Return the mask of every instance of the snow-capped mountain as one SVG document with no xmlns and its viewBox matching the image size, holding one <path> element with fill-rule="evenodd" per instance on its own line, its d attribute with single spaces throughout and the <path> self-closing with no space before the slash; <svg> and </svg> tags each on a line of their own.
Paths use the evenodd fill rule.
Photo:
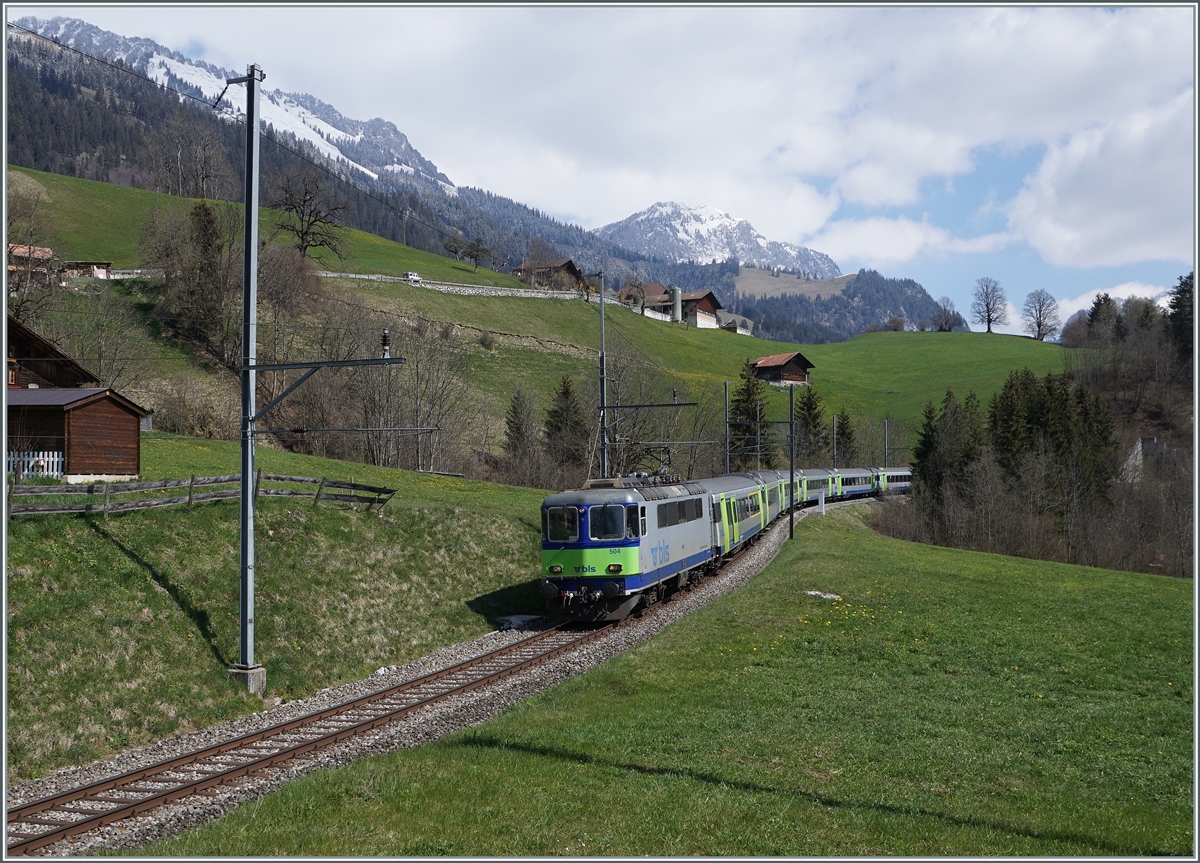
<svg viewBox="0 0 1200 863">
<path fill-rule="evenodd" d="M 316 153 L 360 172 L 385 187 L 390 177 L 456 195 L 456 186 L 431 162 L 420 154 L 394 124 L 380 118 L 364 121 L 347 118 L 331 106 L 310 95 L 263 89 L 260 94 L 260 110 L 264 124 L 313 148 Z M 226 79 L 245 76 L 245 70 L 231 71 L 187 57 L 144 38 L 127 38 L 77 19 L 58 17 L 48 20 L 26 17 L 15 24 L 83 52 L 118 60 L 155 81 L 212 102 L 224 91 L 220 107 L 237 115 L 245 112 L 245 88 L 240 85 L 226 87 Z"/>
<path fill-rule="evenodd" d="M 835 278 L 842 274 L 836 263 L 825 254 L 792 244 L 768 240 L 746 220 L 736 218 L 714 207 L 708 206 L 695 208 L 673 202 L 660 202 L 623 220 L 599 228 L 595 233 L 617 245 L 677 263 L 689 262 L 708 263 L 727 260 L 734 256 L 741 264 L 767 268 L 779 267 L 801 272 L 818 279 Z"/>
</svg>

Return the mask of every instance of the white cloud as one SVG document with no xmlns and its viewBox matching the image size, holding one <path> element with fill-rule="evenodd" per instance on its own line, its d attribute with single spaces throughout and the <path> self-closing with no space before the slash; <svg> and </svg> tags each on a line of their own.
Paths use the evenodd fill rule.
<svg viewBox="0 0 1200 863">
<path fill-rule="evenodd" d="M 1167 296 L 1171 288 L 1131 281 L 1108 287 L 1095 289 L 1075 297 L 1058 300 L 1060 318 L 1064 324 L 1073 315 L 1082 310 L 1090 308 L 1095 299 L 1103 293 L 1107 293 L 1115 299 L 1126 299 L 1130 297 L 1152 298 L 1165 308 Z"/>
<path fill-rule="evenodd" d="M 922 255 L 966 254 L 996 251 L 1011 242 L 1012 238 L 1005 233 L 994 233 L 971 238 L 958 238 L 927 220 L 917 221 L 907 217 L 887 218 L 878 217 L 858 220 L 850 219 L 831 221 L 818 233 L 806 240 L 806 245 L 822 250 L 841 263 L 844 271 L 852 271 L 864 266 L 877 268 L 904 263 Z"/>
<path fill-rule="evenodd" d="M 182 49 L 203 44 L 209 61 L 240 70 L 251 59 L 267 68 L 269 86 L 312 93 L 352 117 L 390 119 L 457 184 L 481 186 L 592 228 L 622 218 L 660 199 L 713 205 L 747 219 L 771 239 L 807 242 L 838 259 L 901 263 L 923 253 L 954 254 L 1001 248 L 1017 235 L 1053 262 L 1080 265 L 1191 255 L 1193 176 L 1194 8 L 1185 7 L 1082 8 L 984 7 L 426 7 L 369 5 L 334 9 L 320 6 L 6 7 L 8 17 L 68 15 Z M 979 148 L 1047 146 L 1042 164 L 1009 207 L 1009 233 L 961 240 L 962 225 L 920 220 L 924 188 L 967 188 Z M 1006 198 L 1022 178 L 1003 177 Z"/>
<path fill-rule="evenodd" d="M 1029 178 L 1009 208 L 1009 228 L 1024 237 L 1050 264 L 1079 266 L 1116 265 L 1145 260 L 1170 259 L 1191 263 L 1195 237 L 1193 216 L 1194 158 L 1191 148 L 1179 145 L 1193 140 L 1193 93 L 1190 89 L 1161 105 L 1132 114 L 1108 125 L 1071 134 L 1064 143 L 1052 145 L 1036 173 Z"/>
</svg>

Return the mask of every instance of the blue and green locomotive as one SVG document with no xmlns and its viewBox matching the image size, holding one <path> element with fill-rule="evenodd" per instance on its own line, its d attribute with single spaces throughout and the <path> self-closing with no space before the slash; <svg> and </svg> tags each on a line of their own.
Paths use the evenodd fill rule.
<svg viewBox="0 0 1200 863">
<path fill-rule="evenodd" d="M 592 621 L 620 619 L 663 598 L 669 592 L 716 570 L 723 562 L 755 539 L 791 505 L 800 506 L 909 489 L 912 477 L 909 468 L 866 468 L 862 469 L 797 471 L 791 488 L 788 472 L 773 470 L 728 474 L 700 481 L 684 481 L 645 474 L 587 481 L 583 488 L 548 496 L 542 504 L 542 592 L 548 611 L 556 616 Z"/>
</svg>

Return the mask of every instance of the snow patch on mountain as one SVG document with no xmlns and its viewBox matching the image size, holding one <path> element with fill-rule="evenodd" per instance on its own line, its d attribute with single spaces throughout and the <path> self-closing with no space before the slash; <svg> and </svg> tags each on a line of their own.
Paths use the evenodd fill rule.
<svg viewBox="0 0 1200 863">
<path fill-rule="evenodd" d="M 691 207 L 674 202 L 660 202 L 623 220 L 597 229 L 598 235 L 620 246 L 677 263 L 687 262 L 710 263 L 736 258 L 741 264 L 765 268 L 781 268 L 801 272 L 818 279 L 835 278 L 841 275 L 839 267 L 825 254 L 788 243 L 768 240 L 746 220 L 736 218 L 714 206 Z"/>
<path fill-rule="evenodd" d="M 380 118 L 364 121 L 347 118 L 331 106 L 310 95 L 263 89 L 260 94 L 260 111 L 264 122 L 312 146 L 322 157 L 354 169 L 377 181 L 383 176 L 414 181 L 454 197 L 458 188 L 431 162 L 423 157 L 393 123 Z M 164 85 L 172 81 L 204 99 L 214 100 L 225 89 L 222 104 L 237 114 L 245 114 L 245 88 L 241 85 L 226 87 L 225 80 L 242 76 L 244 72 L 232 72 L 189 57 L 141 37 L 131 38 L 106 31 L 78 19 L 58 17 L 49 20 L 27 17 L 14 22 L 19 26 L 90 54 L 118 60 Z M 406 165 L 410 171 L 397 171 L 393 165 Z"/>
</svg>

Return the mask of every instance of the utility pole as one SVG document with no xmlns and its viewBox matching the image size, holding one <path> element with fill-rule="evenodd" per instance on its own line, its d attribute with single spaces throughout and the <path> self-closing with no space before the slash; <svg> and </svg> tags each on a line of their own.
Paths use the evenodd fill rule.
<svg viewBox="0 0 1200 863">
<path fill-rule="evenodd" d="M 756 436 L 756 470 L 761 470 L 761 402 L 756 402 L 756 417 L 755 428 Z"/>
<path fill-rule="evenodd" d="M 250 64 L 245 77 L 229 80 L 227 84 L 244 83 L 246 87 L 246 116 L 247 142 L 245 162 L 243 289 L 241 381 L 242 416 L 241 420 L 240 595 L 240 639 L 239 660 L 229 671 L 231 677 L 245 681 L 252 695 L 265 693 L 266 670 L 254 661 L 254 549 L 255 485 L 254 432 L 256 375 L 258 220 L 259 198 L 259 85 L 266 75 L 254 64 Z"/>
<path fill-rule="evenodd" d="M 730 474 L 730 442 L 729 419 L 729 381 L 724 381 L 724 411 L 725 433 L 725 449 L 724 470 L 725 474 Z"/>
<path fill-rule="evenodd" d="M 888 467 L 888 421 L 885 417 L 884 424 L 884 442 L 883 465 L 885 469 Z"/>
<path fill-rule="evenodd" d="M 605 322 L 604 303 L 605 282 L 603 269 L 596 274 L 600 277 L 599 301 L 600 319 L 599 385 L 599 399 L 601 434 L 600 447 L 600 479 L 608 477 L 608 439 L 606 377 Z"/>
<path fill-rule="evenodd" d="M 789 539 L 794 539 L 795 473 L 795 447 L 794 384 L 789 384 L 789 391 L 789 521 Z"/>
<path fill-rule="evenodd" d="M 835 414 L 832 421 L 833 434 L 832 437 L 832 448 L 833 470 L 836 471 L 837 463 L 836 465 L 837 442 L 837 415 Z"/>
</svg>

